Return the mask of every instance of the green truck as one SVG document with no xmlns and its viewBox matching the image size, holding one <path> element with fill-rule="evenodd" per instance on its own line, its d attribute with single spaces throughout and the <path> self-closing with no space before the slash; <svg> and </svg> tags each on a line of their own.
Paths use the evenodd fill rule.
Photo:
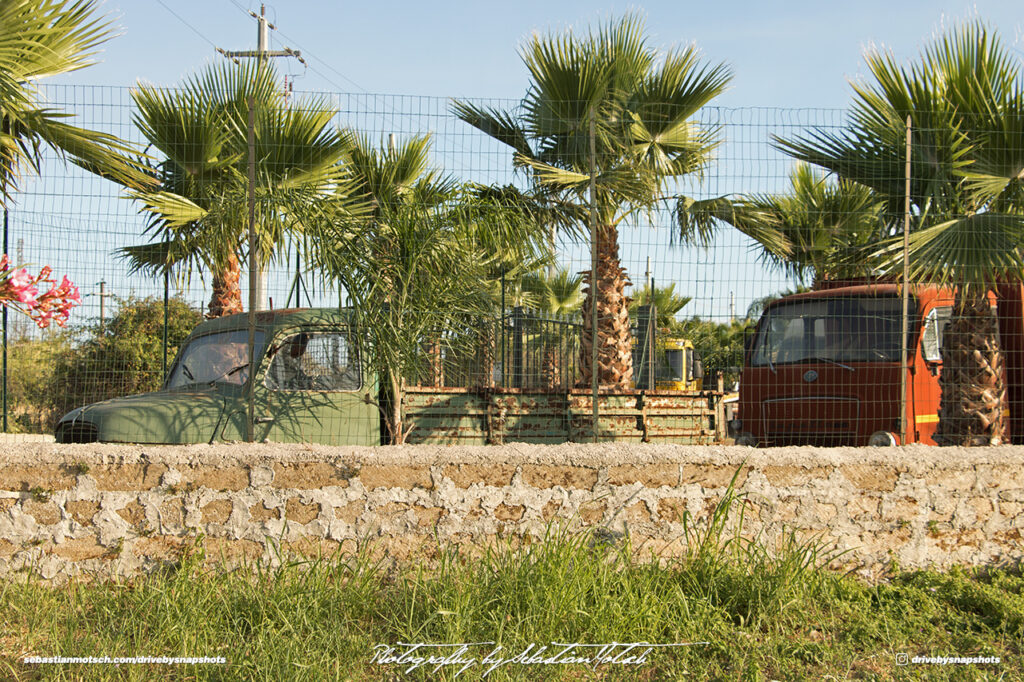
<svg viewBox="0 0 1024 682">
<path fill-rule="evenodd" d="M 359 353 L 360 341 L 350 324 L 350 313 L 343 309 L 291 309 L 256 313 L 253 369 L 248 361 L 249 319 L 246 313 L 202 322 L 183 343 L 159 391 L 113 399 L 77 408 L 61 418 L 54 433 L 58 443 L 112 442 L 178 444 L 243 441 L 247 439 L 249 381 L 253 380 L 253 436 L 256 441 L 337 445 L 377 445 L 384 442 L 376 376 Z M 409 386 L 402 404 L 409 443 L 486 444 L 513 441 L 539 443 L 588 442 L 594 439 L 593 394 L 583 389 Z M 727 433 L 721 391 L 603 390 L 599 393 L 597 435 L 600 440 L 654 441 L 700 444 L 720 443 Z"/>
</svg>

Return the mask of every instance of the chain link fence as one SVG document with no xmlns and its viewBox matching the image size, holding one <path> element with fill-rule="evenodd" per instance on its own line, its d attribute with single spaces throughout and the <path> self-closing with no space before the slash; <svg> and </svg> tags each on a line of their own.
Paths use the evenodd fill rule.
<svg viewBox="0 0 1024 682">
<path fill-rule="evenodd" d="M 591 111 L 566 150 L 541 137 L 529 158 L 523 145 L 469 124 L 473 112 L 522 117 L 522 102 L 310 92 L 246 103 L 235 96 L 219 124 L 160 127 L 194 91 L 70 86 L 45 89 L 48 103 L 75 114 L 74 122 L 133 142 L 161 184 L 133 191 L 48 155 L 38 177 L 26 177 L 5 216 L 4 249 L 15 264 L 48 265 L 77 284 L 83 297 L 66 327 L 42 329 L 12 314 L 5 323 L 4 431 L 11 434 L 49 434 L 76 407 L 126 397 L 70 414 L 57 438 L 165 442 L 265 439 L 336 443 L 559 441 L 598 438 L 710 443 L 855 445 L 872 438 L 932 442 L 938 420 L 943 330 L 953 315 L 954 286 L 903 286 L 895 263 L 905 251 L 871 252 L 870 246 L 899 237 L 901 215 L 920 226 L 932 205 L 920 197 L 938 164 L 950 176 L 959 157 L 942 148 L 940 130 L 919 130 L 912 172 L 880 157 L 873 172 L 895 187 L 889 198 L 800 164 L 802 142 L 843 138 L 856 123 L 846 111 L 701 108 L 673 131 L 675 149 L 701 146 L 707 154 L 649 159 L 635 149 L 643 135 L 620 147 L 610 113 Z M 1022 364 L 1012 335 L 1021 333 L 1019 298 L 1007 284 L 998 313 L 1007 366 L 991 370 L 1012 379 Z M 790 232 L 772 233 L 784 210 L 799 216 Z M 668 101 L 650 120 L 672 119 L 675 105 Z M 891 198 L 916 193 L 913 207 L 893 206 Z M 599 284 L 593 304 L 591 274 L 595 265 Z M 631 177 L 623 159 L 640 160 Z M 1017 393 L 1012 380 L 1006 411 Z"/>
</svg>

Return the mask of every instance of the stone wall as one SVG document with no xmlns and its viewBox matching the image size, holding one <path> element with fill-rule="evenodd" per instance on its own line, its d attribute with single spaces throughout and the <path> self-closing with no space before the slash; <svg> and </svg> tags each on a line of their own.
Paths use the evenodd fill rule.
<svg viewBox="0 0 1024 682">
<path fill-rule="evenodd" d="M 1024 553 L 1024 448 L 784 449 L 607 444 L 601 445 L 344 448 L 269 445 L 165 446 L 62 445 L 29 443 L 0 445 L 0 574 L 17 575 L 33 570 L 56 583 L 71 577 L 130 575 L 177 559 L 183 552 L 202 544 L 208 561 L 232 564 L 262 560 L 274 563 L 289 552 L 307 555 L 354 549 L 359 542 L 369 542 L 373 551 L 401 558 L 435 555 L 439 543 L 477 549 L 502 537 L 541 538 L 551 525 L 603 528 L 614 537 L 628 536 L 641 555 L 677 556 L 685 549 L 683 519 L 705 521 L 733 479 L 745 499 L 745 534 L 758 534 L 768 545 L 792 529 L 802 538 L 817 534 L 833 548 L 849 551 L 842 560 L 869 574 L 881 571 L 894 557 L 903 568 L 1017 562 Z"/>
</svg>

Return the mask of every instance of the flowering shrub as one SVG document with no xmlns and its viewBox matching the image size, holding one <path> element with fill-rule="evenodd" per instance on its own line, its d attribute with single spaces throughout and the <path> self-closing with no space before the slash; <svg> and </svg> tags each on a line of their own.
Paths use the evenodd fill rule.
<svg viewBox="0 0 1024 682">
<path fill-rule="evenodd" d="M 64 326 L 69 317 L 71 308 L 82 303 L 78 288 L 64 276 L 59 284 L 51 277 L 52 269 L 47 266 L 43 267 L 38 275 L 33 276 L 25 269 L 12 266 L 7 255 L 3 255 L 0 259 L 0 305 L 14 307 L 32 318 L 40 328 L 47 328 L 54 319 L 59 326 Z"/>
</svg>

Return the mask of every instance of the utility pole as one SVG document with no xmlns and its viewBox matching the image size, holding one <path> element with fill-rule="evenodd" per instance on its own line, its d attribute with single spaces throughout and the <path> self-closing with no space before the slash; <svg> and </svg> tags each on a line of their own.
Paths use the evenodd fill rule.
<svg viewBox="0 0 1024 682">
<path fill-rule="evenodd" d="M 105 301 L 107 297 L 113 297 L 114 295 L 106 292 L 106 285 L 105 280 L 101 280 L 98 284 L 100 293 L 96 294 L 99 298 L 100 314 L 100 325 L 101 331 L 105 326 L 106 308 Z"/>
<path fill-rule="evenodd" d="M 298 60 L 304 66 L 308 66 L 299 51 L 286 47 L 282 50 L 269 50 L 269 30 L 276 30 L 276 26 L 267 20 L 265 14 L 265 5 L 261 3 L 259 15 L 249 10 L 250 15 L 258 21 L 257 50 L 228 51 L 218 47 L 217 52 L 238 64 L 240 58 L 256 58 L 261 65 L 271 58 L 291 57 Z M 258 309 L 265 309 L 267 297 L 267 285 L 261 257 L 254 260 L 259 264 L 255 273 L 256 303 Z M 285 89 L 285 96 L 288 97 L 287 83 Z"/>
<path fill-rule="evenodd" d="M 276 30 L 276 26 L 266 20 L 265 13 L 265 5 L 261 4 L 260 14 L 258 15 L 250 10 L 249 14 L 258 21 L 257 50 L 228 51 L 221 48 L 216 48 L 217 52 L 237 62 L 238 58 L 257 58 L 261 63 L 272 57 L 294 57 L 306 67 L 306 62 L 302 59 L 300 51 L 286 47 L 282 50 L 272 51 L 268 49 L 269 43 L 269 34 L 268 29 Z"/>
</svg>

